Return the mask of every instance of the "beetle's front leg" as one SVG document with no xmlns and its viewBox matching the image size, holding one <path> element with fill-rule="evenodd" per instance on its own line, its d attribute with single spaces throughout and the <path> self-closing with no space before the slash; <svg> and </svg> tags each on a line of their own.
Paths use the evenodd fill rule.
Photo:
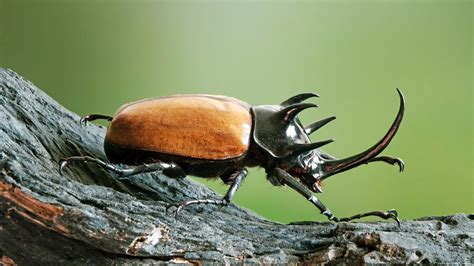
<svg viewBox="0 0 474 266">
<path fill-rule="evenodd" d="M 367 161 L 366 164 L 379 161 L 387 163 L 393 165 L 398 165 L 399 167 L 399 171 L 402 172 L 404 171 L 404 161 L 399 158 L 395 158 L 387 156 L 378 156 Z"/>
<path fill-rule="evenodd" d="M 354 215 L 350 217 L 340 218 L 339 221 L 349 221 L 362 218 L 365 217 L 372 216 L 376 216 L 385 219 L 394 219 L 397 223 L 400 228 L 400 222 L 398 218 L 398 213 L 395 209 L 391 209 L 387 211 L 373 211 Z"/>
<path fill-rule="evenodd" d="M 333 215 L 331 211 L 327 208 L 324 205 L 309 189 L 299 182 L 284 170 L 276 168 L 268 174 L 274 175 L 277 178 L 283 183 L 295 190 L 302 195 L 307 199 L 320 210 L 322 214 L 326 216 L 329 220 L 337 222 L 344 221 L 349 221 L 369 216 L 376 216 L 385 219 L 394 219 L 400 227 L 400 222 L 397 217 L 398 213 L 393 209 L 386 211 L 375 211 L 358 214 L 351 216 L 352 217 L 338 218 Z"/>
<path fill-rule="evenodd" d="M 285 171 L 279 168 L 275 168 L 268 174 L 273 176 L 277 178 L 280 182 L 287 185 L 299 193 L 319 209 L 322 214 L 326 216 L 329 220 L 337 222 L 340 220 L 333 215 L 331 211 L 315 196 L 313 194 L 310 190 Z"/>
</svg>

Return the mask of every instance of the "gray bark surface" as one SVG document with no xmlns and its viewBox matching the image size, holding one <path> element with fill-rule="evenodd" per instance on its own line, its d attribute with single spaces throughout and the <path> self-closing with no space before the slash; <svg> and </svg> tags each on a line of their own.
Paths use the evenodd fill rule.
<svg viewBox="0 0 474 266">
<path fill-rule="evenodd" d="M 473 263 L 474 236 L 474 214 L 462 214 L 440 217 L 426 217 L 411 221 L 403 221 L 400 228 L 393 222 L 336 223 L 326 222 L 311 222 L 284 224 L 269 221 L 233 204 L 229 207 L 189 206 L 176 217 L 165 213 L 166 204 L 193 198 L 219 198 L 220 196 L 210 189 L 189 179 L 172 179 L 158 173 L 140 174 L 127 181 L 118 181 L 115 175 L 92 164 L 78 164 L 69 166 L 62 176 L 58 171 L 58 159 L 82 154 L 105 159 L 102 144 L 106 128 L 91 124 L 84 127 L 79 124 L 79 116 L 67 110 L 31 83 L 14 72 L 0 68 L 0 251 L 0 263 L 88 264 L 153 263 L 157 262 L 180 263 L 216 262 L 221 263 L 381 263 L 435 263 L 448 262 Z"/>
</svg>

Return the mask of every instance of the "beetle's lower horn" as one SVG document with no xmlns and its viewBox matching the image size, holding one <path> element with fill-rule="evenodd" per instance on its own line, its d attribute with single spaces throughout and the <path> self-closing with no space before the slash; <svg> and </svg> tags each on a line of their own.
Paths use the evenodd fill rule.
<svg viewBox="0 0 474 266">
<path fill-rule="evenodd" d="M 330 139 L 326 140 L 318 142 L 306 144 L 295 144 L 288 148 L 291 152 L 291 155 L 298 155 L 305 152 L 319 148 L 330 143 L 334 141 L 334 139 Z"/>
<path fill-rule="evenodd" d="M 384 150 L 388 145 L 396 133 L 399 127 L 403 117 L 405 104 L 403 95 L 399 89 L 397 88 L 398 93 L 400 98 L 400 107 L 397 115 L 392 125 L 389 130 L 381 140 L 376 144 L 372 147 L 365 151 L 356 155 L 344 159 L 329 161 L 327 161 L 322 164 L 322 169 L 323 173 L 322 180 L 330 176 L 350 169 L 365 163 L 376 156 Z"/>
</svg>

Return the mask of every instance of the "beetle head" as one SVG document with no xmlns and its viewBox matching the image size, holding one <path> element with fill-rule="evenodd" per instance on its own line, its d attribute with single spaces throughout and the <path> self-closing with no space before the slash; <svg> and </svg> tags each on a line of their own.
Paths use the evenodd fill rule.
<svg viewBox="0 0 474 266">
<path fill-rule="evenodd" d="M 314 150 L 300 155 L 296 158 L 297 164 L 288 170 L 288 173 L 294 177 L 298 178 L 300 182 L 310 189 L 312 191 L 318 193 L 322 193 L 321 165 L 323 162 L 319 155 L 320 151 L 318 150 Z"/>
</svg>

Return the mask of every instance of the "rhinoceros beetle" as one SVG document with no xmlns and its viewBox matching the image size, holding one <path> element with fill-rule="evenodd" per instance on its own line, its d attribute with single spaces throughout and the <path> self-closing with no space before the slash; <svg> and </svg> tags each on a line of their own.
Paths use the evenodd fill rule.
<svg viewBox="0 0 474 266">
<path fill-rule="evenodd" d="M 368 150 L 344 159 L 338 159 L 318 149 L 334 140 L 332 139 L 312 143 L 308 136 L 335 118 L 330 117 L 303 127 L 297 115 L 304 109 L 318 107 L 311 103 L 303 103 L 307 99 L 320 96 L 313 93 L 304 93 L 296 95 L 277 105 L 261 105 L 253 106 L 231 97 L 211 95 L 177 95 L 143 100 L 126 104 L 119 108 L 113 117 L 99 114 L 92 114 L 81 118 L 81 124 L 98 119 L 105 119 L 110 121 L 104 141 L 104 150 L 110 163 L 88 156 L 80 156 L 65 158 L 60 161 L 60 171 L 70 163 L 79 161 L 95 163 L 116 173 L 122 178 L 146 172 L 159 171 L 172 178 L 182 178 L 188 175 L 207 178 L 219 177 L 230 187 L 223 199 L 195 199 L 168 205 L 177 212 L 190 204 L 205 204 L 228 205 L 242 182 L 248 174 L 247 167 L 261 166 L 266 170 L 267 178 L 275 186 L 287 185 L 298 192 L 313 204 L 331 221 L 348 221 L 368 216 L 376 216 L 386 219 L 394 219 L 399 223 L 396 210 L 366 212 L 345 218 L 336 218 L 313 193 L 322 193 L 321 182 L 333 175 L 353 168 L 363 164 L 380 161 L 399 166 L 401 172 L 405 167 L 401 159 L 378 155 L 386 148 L 399 128 L 404 112 L 404 96 L 397 88 L 400 99 L 400 107 L 394 122 L 383 138 Z M 119 167 L 112 164 L 122 164 L 127 166 Z"/>
</svg>

